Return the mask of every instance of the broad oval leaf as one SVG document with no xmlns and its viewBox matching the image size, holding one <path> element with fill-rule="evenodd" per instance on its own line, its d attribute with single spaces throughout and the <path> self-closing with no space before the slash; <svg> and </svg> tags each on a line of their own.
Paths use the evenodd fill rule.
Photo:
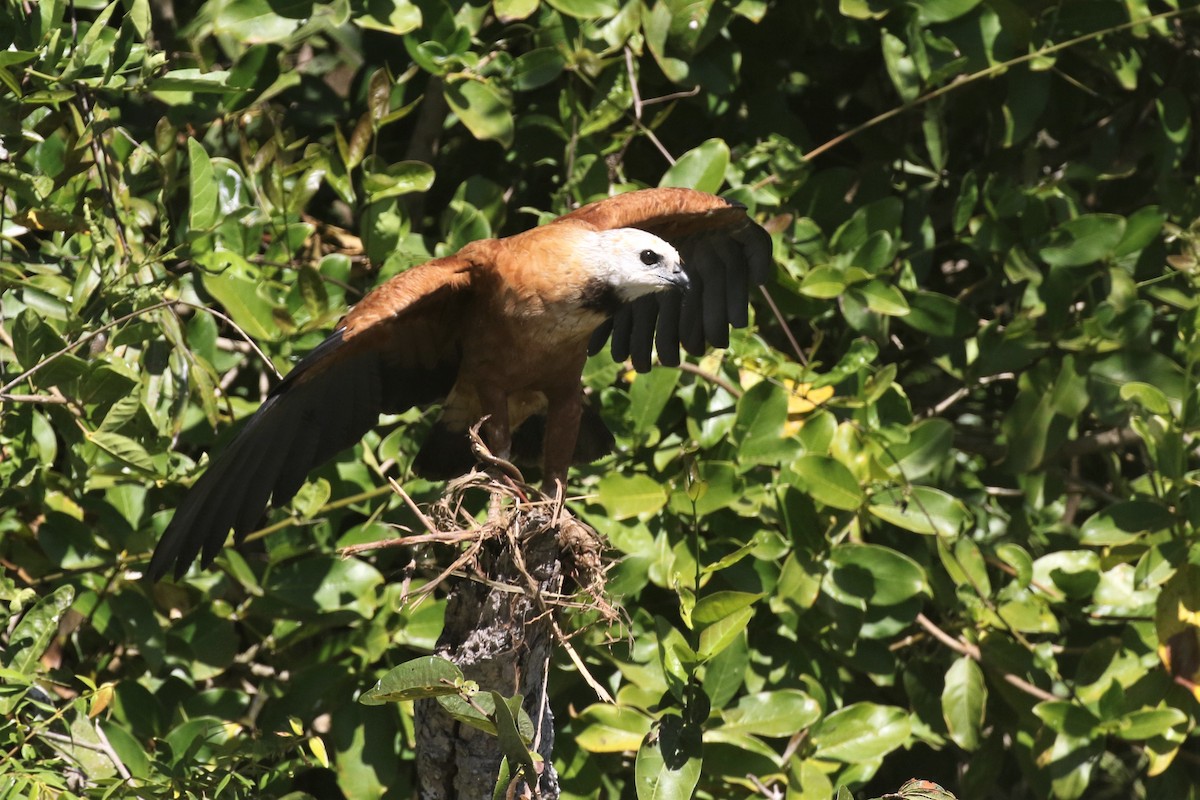
<svg viewBox="0 0 1200 800">
<path fill-rule="evenodd" d="M 480 79 L 457 78 L 446 80 L 444 95 L 448 103 L 460 120 L 476 138 L 483 140 L 495 140 L 507 147 L 513 143 L 514 125 L 510 99 L 490 82 Z"/>
<path fill-rule="evenodd" d="M 800 480 L 800 488 L 809 493 L 814 500 L 831 507 L 846 510 L 854 510 L 861 506 L 865 496 L 860 486 L 848 468 L 832 457 L 821 455 L 805 455 L 793 462 L 793 468 Z"/>
<path fill-rule="evenodd" d="M 43 654 L 57 632 L 61 618 L 74 601 L 75 588 L 65 583 L 39 601 L 23 615 L 6 639 L 6 666 L 22 674 L 32 673 Z"/>
<path fill-rule="evenodd" d="M 1122 239 L 1125 229 L 1125 218 L 1111 214 L 1086 214 L 1067 221 L 1051 232 L 1049 242 L 1040 249 L 1039 255 L 1049 265 L 1059 267 L 1075 267 L 1091 264 L 1111 256 Z"/>
<path fill-rule="evenodd" d="M 1116 735 L 1127 740 L 1142 740 L 1164 735 L 1171 728 L 1188 723 L 1188 715 L 1176 708 L 1159 708 L 1155 709 L 1143 709 L 1131 712 L 1121 717 L 1115 730 Z"/>
<path fill-rule="evenodd" d="M 710 624 L 752 605 L 765 596 L 761 593 L 754 593 L 734 591 L 721 591 L 705 596 L 698 600 L 692 613 L 692 618 L 694 622 L 700 625 Z"/>
<path fill-rule="evenodd" d="M 868 308 L 877 313 L 890 316 L 901 316 L 906 315 L 910 312 L 910 308 L 903 294 L 899 289 L 880 280 L 873 280 L 859 287 L 865 297 Z"/>
<path fill-rule="evenodd" d="M 665 488 L 656 480 L 644 474 L 626 475 L 611 473 L 600 480 L 598 487 L 598 501 L 614 519 L 621 520 L 656 513 L 666 504 L 667 496 Z"/>
<path fill-rule="evenodd" d="M 754 608 L 743 608 L 720 619 L 704 628 L 700 633 L 697 655 L 701 660 L 707 660 L 718 654 L 731 644 L 745 629 L 754 614 Z"/>
<path fill-rule="evenodd" d="M 907 294 L 909 312 L 899 318 L 906 325 L 931 336 L 944 337 L 965 336 L 976 329 L 978 322 L 970 315 L 965 307 L 953 298 L 934 292 L 921 290 Z"/>
<path fill-rule="evenodd" d="M 950 537 L 957 536 L 971 520 L 971 514 L 961 501 L 941 490 L 926 486 L 911 486 L 906 489 L 902 488 L 887 489 L 872 496 L 868 508 L 871 514 L 905 530 L 917 533 Z"/>
<path fill-rule="evenodd" d="M 493 0 L 493 8 L 498 18 L 503 22 L 510 22 L 525 19 L 538 9 L 539 0 Z"/>
<path fill-rule="evenodd" d="M 799 291 L 807 296 L 819 299 L 832 299 L 841 295 L 846 289 L 848 284 L 842 270 L 829 266 L 818 266 L 808 272 L 800 282 Z"/>
<path fill-rule="evenodd" d="M 907 740 L 911 731 L 911 724 L 908 713 L 904 709 L 864 702 L 848 706 L 829 715 L 813 728 L 811 738 L 816 757 L 847 763 L 861 762 L 879 758 L 894 750 Z"/>
<path fill-rule="evenodd" d="M 790 736 L 810 726 L 820 717 L 821 707 L 817 701 L 802 691 L 791 689 L 784 689 L 775 691 L 761 692 L 740 698 L 735 706 L 721 712 L 726 723 L 718 729 L 725 733 L 736 732 L 768 737 L 781 737 Z"/>
<path fill-rule="evenodd" d="M 1169 509 L 1158 503 L 1146 500 L 1129 500 L 1116 503 L 1098 512 L 1085 521 L 1080 530 L 1080 543 L 1094 546 L 1108 546 L 1126 544 L 1136 541 L 1145 534 L 1169 528 L 1176 520 Z"/>
<path fill-rule="evenodd" d="M 938 469 L 951 463 L 951 450 L 954 438 L 954 427 L 949 421 L 939 418 L 930 418 L 917 423 L 909 432 L 909 440 L 891 446 L 888 451 L 902 478 L 907 482 L 918 480 Z"/>
<path fill-rule="evenodd" d="M 581 748 L 593 753 L 634 752 L 651 729 L 651 720 L 641 712 L 631 708 L 602 704 L 595 704 L 581 711 L 576 724 L 579 730 L 574 742 Z"/>
<path fill-rule="evenodd" d="M 1136 403 L 1150 413 L 1166 416 L 1171 413 L 1170 403 L 1165 393 L 1156 386 L 1140 381 L 1132 381 L 1121 386 L 1119 391 L 1120 399 Z"/>
<path fill-rule="evenodd" d="M 377 166 L 375 159 L 369 158 L 364 161 L 364 188 L 367 193 L 369 202 L 377 202 L 384 199 L 411 193 L 428 191 L 432 186 L 435 176 L 434 168 L 426 163 L 418 161 L 403 161 L 387 166 L 380 170 Z"/>
<path fill-rule="evenodd" d="M 618 12 L 619 8 L 613 0 L 546 0 L 547 3 L 555 9 L 569 16 L 579 19 L 592 21 L 613 16 Z"/>
<path fill-rule="evenodd" d="M 719 191 L 724 182 L 726 170 L 729 164 L 730 154 L 728 145 L 721 139 L 714 138 L 706 141 L 681 156 L 662 177 L 659 186 L 689 188 L 711 193 Z"/>
<path fill-rule="evenodd" d="M 677 715 L 667 715 L 660 723 L 657 736 L 647 736 L 638 751 L 635 766 L 635 783 L 638 800 L 690 800 L 701 775 L 702 761 L 700 751 L 698 731 L 694 742 L 690 741 L 689 733 Z"/>
<path fill-rule="evenodd" d="M 943 717 L 952 740 L 966 751 L 975 751 L 980 745 L 988 692 L 983 672 L 976 660 L 964 655 L 955 661 L 947 671 L 941 697 Z"/>
<path fill-rule="evenodd" d="M 562 74 L 567 62 L 565 58 L 558 48 L 546 47 L 532 50 L 521 55 L 513 62 L 513 88 L 517 91 L 529 91 L 548 84 Z M 531 0 L 535 5 L 537 0 Z"/>
<path fill-rule="evenodd" d="M 194 139 L 188 138 L 189 175 L 189 196 L 190 200 L 188 221 L 190 229 L 194 231 L 203 231 L 211 229 L 217 222 L 217 187 L 210 158 L 204 148 Z"/>
<path fill-rule="evenodd" d="M 464 676 L 460 668 L 449 660 L 436 656 L 426 656 L 405 662 L 386 673 L 374 686 L 359 698 L 359 702 L 366 705 L 379 705 L 389 702 L 427 698 L 459 693 Z"/>
<path fill-rule="evenodd" d="M 221 250 L 207 253 L 197 257 L 197 261 L 209 271 L 201 273 L 201 280 L 205 289 L 219 301 L 236 323 L 255 339 L 275 340 L 281 338 L 283 334 L 274 317 L 275 307 L 259 293 L 261 282 L 258 271 L 240 256 L 233 252 Z"/>
<path fill-rule="evenodd" d="M 1095 552 L 1082 550 L 1061 550 L 1044 555 L 1033 563 L 1033 582 L 1037 585 L 1056 585 L 1068 598 L 1079 599 L 1087 598 L 1099 583 L 1100 565 L 1100 558 Z"/>
<path fill-rule="evenodd" d="M 967 14 L 979 4 L 982 0 L 924 0 L 915 7 L 922 22 L 928 24 L 947 22 Z"/>
<path fill-rule="evenodd" d="M 834 546 L 829 555 L 830 571 L 824 584 L 833 590 L 833 594 L 861 598 L 870 604 L 884 607 L 897 605 L 920 595 L 929 593 L 929 585 L 923 567 L 910 557 L 890 548 L 871 544 L 846 543 Z"/>
</svg>

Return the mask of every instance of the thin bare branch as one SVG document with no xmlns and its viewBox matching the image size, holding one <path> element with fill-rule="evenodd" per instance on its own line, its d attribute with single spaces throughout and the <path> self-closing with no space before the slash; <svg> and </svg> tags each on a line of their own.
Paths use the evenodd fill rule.
<svg viewBox="0 0 1200 800">
<path fill-rule="evenodd" d="M 1005 681 L 1024 692 L 1043 701 L 1050 701 L 1062 699 L 1015 675 L 995 668 L 991 665 L 983 662 L 981 652 L 977 646 L 954 637 L 946 633 L 921 612 L 916 617 L 917 623 L 936 639 L 949 648 L 968 657 L 1000 675 Z"/>
<path fill-rule="evenodd" d="M 1168 19 L 1199 10 L 1197 5 L 1171 10 L 1082 35 L 1062 42 L 1056 43 L 967 75 L 960 75 L 955 80 L 909 102 L 884 112 L 814 148 L 804 155 L 806 162 L 814 159 L 863 132 L 971 83 L 1003 74 L 1016 65 L 1036 60 L 1046 56 L 1113 33 L 1150 25 L 1158 21 Z"/>
</svg>

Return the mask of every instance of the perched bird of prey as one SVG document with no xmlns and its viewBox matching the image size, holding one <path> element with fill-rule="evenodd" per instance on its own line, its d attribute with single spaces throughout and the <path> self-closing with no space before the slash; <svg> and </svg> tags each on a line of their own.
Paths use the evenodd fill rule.
<svg viewBox="0 0 1200 800">
<path fill-rule="evenodd" d="M 372 291 L 345 316 L 332 334 L 297 364 L 184 497 L 153 556 L 147 573 L 156 580 L 173 565 L 178 578 L 199 553 L 207 566 L 233 530 L 237 542 L 258 522 L 270 500 L 279 505 L 293 497 L 311 470 L 354 443 L 385 414 L 440 402 L 443 413 L 415 459 L 414 470 L 429 478 L 445 478 L 464 473 L 475 463 L 466 431 L 486 415 L 481 434 L 493 453 L 502 458 L 540 448 L 546 485 L 565 480 L 569 464 L 594 460 L 610 450 L 613 438 L 596 413 L 584 405 L 580 380 L 585 359 L 611 339 L 612 356 L 646 372 L 655 349 L 662 364 L 679 365 L 680 347 L 693 354 L 728 345 L 729 328 L 747 325 L 750 290 L 768 281 L 773 268 L 770 237 L 737 203 L 693 190 L 662 188 L 631 192 L 587 205 L 542 226 L 507 238 L 475 241 L 451 256 L 435 259 L 403 272 Z"/>
</svg>

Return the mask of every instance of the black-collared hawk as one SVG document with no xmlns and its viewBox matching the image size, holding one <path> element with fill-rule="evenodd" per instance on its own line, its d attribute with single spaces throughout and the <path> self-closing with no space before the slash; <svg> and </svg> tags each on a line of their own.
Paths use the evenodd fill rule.
<svg viewBox="0 0 1200 800">
<path fill-rule="evenodd" d="M 373 290 L 344 317 L 330 337 L 297 364 L 184 497 L 153 555 L 147 573 L 156 580 L 172 566 L 179 578 L 198 554 L 208 566 L 232 531 L 237 542 L 258 522 L 270 501 L 282 505 L 292 498 L 310 471 L 354 443 L 385 414 L 441 402 L 442 414 L 414 462 L 414 471 L 434 479 L 463 474 L 475 464 L 466 431 L 485 416 L 482 434 L 492 453 L 507 460 L 515 450 L 540 448 L 546 484 L 564 480 L 570 464 L 594 460 L 610 450 L 613 438 L 594 411 L 585 409 L 580 381 L 585 359 L 611 339 L 612 356 L 646 372 L 656 349 L 661 364 L 678 366 L 681 348 L 693 354 L 728 345 L 729 328 L 747 325 L 750 290 L 768 281 L 773 269 L 770 237 L 739 204 L 691 189 L 663 188 L 631 192 L 586 205 L 547 224 L 507 238 L 475 241 L 454 254 L 413 267 Z"/>
</svg>

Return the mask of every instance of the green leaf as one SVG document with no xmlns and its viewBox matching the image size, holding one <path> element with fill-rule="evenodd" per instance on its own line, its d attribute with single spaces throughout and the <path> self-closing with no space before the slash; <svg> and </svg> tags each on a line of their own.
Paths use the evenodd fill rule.
<svg viewBox="0 0 1200 800">
<path fill-rule="evenodd" d="M 231 37 L 248 45 L 273 43 L 286 40 L 301 27 L 303 18 L 311 14 L 313 7 L 311 2 L 292 0 L 277 1 L 273 4 L 267 0 L 229 0 L 218 5 L 213 20 L 214 31 Z"/>
<path fill-rule="evenodd" d="M 558 48 L 547 47 L 534 49 L 520 55 L 513 63 L 513 87 L 515 91 L 530 91 L 549 84 L 561 75 L 567 64 L 566 59 Z M 535 7 L 538 0 L 528 0 Z"/>
<path fill-rule="evenodd" d="M 839 297 L 848 287 L 842 270 L 829 266 L 819 266 L 808 272 L 801 281 L 799 289 L 802 294 L 819 299 L 831 299 Z"/>
<path fill-rule="evenodd" d="M 911 729 L 909 714 L 900 708 L 863 702 L 840 709 L 827 716 L 813 727 L 810 738 L 815 754 L 819 758 L 848 763 L 864 762 L 887 755 L 908 740 Z"/>
<path fill-rule="evenodd" d="M 1034 469 L 1040 465 L 1045 455 L 1049 430 L 1055 414 L 1052 394 L 1030 390 L 1021 390 L 1001 425 L 1008 443 L 1008 450 L 1004 463 L 1012 473 L 1019 473 Z"/>
<path fill-rule="evenodd" d="M 420 6 L 408 0 L 367 0 L 366 7 L 368 14 L 353 17 L 353 22 L 364 29 L 375 30 L 398 36 L 414 31 L 421 27 L 423 20 Z"/>
<path fill-rule="evenodd" d="M 1150 413 L 1165 416 L 1171 414 L 1171 407 L 1166 395 L 1156 386 L 1140 381 L 1132 381 L 1121 386 L 1118 393 L 1121 399 L 1135 403 Z"/>
<path fill-rule="evenodd" d="M 332 490 L 328 481 L 322 477 L 305 483 L 292 499 L 292 504 L 299 516 L 304 519 L 310 519 L 320 512 L 332 495 Z"/>
<path fill-rule="evenodd" d="M 516 719 L 520 712 L 522 696 L 518 694 L 509 700 L 493 689 L 490 693 L 494 706 L 494 720 L 501 749 L 510 764 L 517 764 L 521 766 L 526 776 L 536 780 L 537 771 L 534 759 L 519 731 Z"/>
<path fill-rule="evenodd" d="M 872 605 L 885 607 L 898 605 L 913 598 L 931 593 L 923 567 L 910 557 L 888 547 L 870 544 L 845 543 L 833 546 L 828 558 L 830 570 L 823 585 L 836 597 L 860 598 Z"/>
<path fill-rule="evenodd" d="M 58 631 L 60 621 L 75 599 L 75 590 L 73 586 L 66 584 L 60 586 L 51 593 L 41 599 L 26 612 L 7 637 L 5 650 L 6 658 L 5 666 L 23 675 L 32 675 L 37 669 L 38 662 Z"/>
<path fill-rule="evenodd" d="M 402 161 L 380 169 L 374 158 L 366 158 L 363 164 L 365 174 L 363 184 L 369 202 L 377 202 L 389 198 L 417 192 L 426 192 L 432 187 L 435 177 L 434 168 L 426 163 L 418 161 Z"/>
<path fill-rule="evenodd" d="M 87 434 L 88 440 L 117 460 L 126 465 L 151 475 L 156 475 L 158 471 L 151 456 L 141 444 L 125 436 L 110 431 L 98 430 Z"/>
<path fill-rule="evenodd" d="M 949 421 L 938 418 L 929 418 L 918 423 L 910 430 L 908 440 L 891 446 L 887 452 L 895 464 L 905 482 L 917 481 L 941 468 L 951 467 L 951 450 L 954 438 L 954 427 Z"/>
<path fill-rule="evenodd" d="M 859 287 L 865 297 L 868 308 L 878 313 L 890 316 L 901 316 L 906 315 L 910 312 L 910 308 L 902 293 L 899 289 L 880 280 L 873 280 Z"/>
<path fill-rule="evenodd" d="M 743 608 L 728 615 L 705 627 L 700 634 L 697 655 L 700 660 L 705 661 L 720 653 L 741 635 L 754 615 L 754 608 Z"/>
<path fill-rule="evenodd" d="M 665 489 L 658 481 L 644 474 L 625 475 L 610 473 L 602 478 L 598 486 L 598 501 L 614 519 L 619 520 L 654 514 L 666 504 L 667 496 Z"/>
<path fill-rule="evenodd" d="M 899 318 L 903 323 L 916 330 L 929 335 L 948 338 L 964 336 L 974 331 L 978 324 L 958 301 L 941 294 L 924 290 L 910 293 L 907 298 L 909 312 Z"/>
<path fill-rule="evenodd" d="M 1158 503 L 1145 500 L 1129 500 L 1116 503 L 1094 514 L 1081 526 L 1079 539 L 1082 544 L 1094 546 L 1109 546 L 1126 544 L 1136 541 L 1145 534 L 1169 528 L 1177 521 L 1169 509 Z"/>
<path fill-rule="evenodd" d="M 935 24 L 947 22 L 967 14 L 979 4 L 982 0 L 923 0 L 917 7 L 921 21 L 926 24 Z"/>
<path fill-rule="evenodd" d="M 1007 542 L 996 545 L 996 555 L 1005 563 L 1012 567 L 1016 573 L 1015 577 L 1018 584 L 1023 587 L 1028 585 L 1033 575 L 1033 559 L 1026 550 L 1019 545 L 1011 542 Z"/>
<path fill-rule="evenodd" d="M 213 177 L 213 168 L 207 152 L 195 139 L 188 138 L 189 171 L 189 227 L 194 231 L 206 231 L 215 227 L 217 220 L 217 185 Z"/>
<path fill-rule="evenodd" d="M 698 600 L 692 613 L 692 619 L 698 625 L 708 625 L 751 606 L 763 598 L 764 594 L 733 591 L 720 591 L 703 597 Z"/>
<path fill-rule="evenodd" d="M 750 655 L 747 636 L 743 635 L 706 663 L 702 683 L 702 689 L 709 698 L 713 708 L 724 708 L 744 685 L 750 660 Z"/>
<path fill-rule="evenodd" d="M 32 368 L 42 359 L 52 353 L 64 349 L 65 343 L 54 330 L 31 308 L 25 308 L 17 317 L 13 324 L 12 335 L 13 343 L 12 348 L 18 364 L 25 370 Z"/>
<path fill-rule="evenodd" d="M 735 706 L 721 712 L 725 723 L 718 729 L 726 733 L 734 732 L 769 737 L 791 737 L 816 722 L 821 716 L 821 705 L 806 693 L 792 688 L 758 693 L 741 697 Z"/>
<path fill-rule="evenodd" d="M 1143 709 L 1130 712 L 1121 717 L 1114 732 L 1119 737 L 1128 741 L 1143 740 L 1166 734 L 1170 728 L 1186 724 L 1189 719 L 1186 713 L 1176 708 L 1159 708 L 1155 709 Z"/>
<path fill-rule="evenodd" d="M 685 738 L 687 731 L 677 715 L 667 715 L 660 722 L 657 736 L 648 735 L 638 751 L 635 763 L 635 786 L 638 800 L 690 800 L 701 776 L 702 760 L 700 756 L 697 735 L 694 747 Z"/>
<path fill-rule="evenodd" d="M 368 617 L 377 605 L 377 588 L 384 583 L 383 576 L 370 564 L 354 558 L 341 558 L 331 555 L 311 556 L 285 563 L 273 570 L 263 585 L 268 596 L 299 610 L 330 612 L 337 610 L 353 611 Z"/>
<path fill-rule="evenodd" d="M 958 535 L 972 519 L 965 505 L 958 499 L 941 490 L 926 486 L 915 485 L 906 490 L 897 488 L 881 491 L 871 497 L 868 508 L 871 514 L 903 529 L 917 533 L 950 537 Z"/>
<path fill-rule="evenodd" d="M 497 736 L 499 732 L 494 721 L 496 713 L 496 703 L 491 692 L 474 691 L 469 702 L 459 693 L 440 695 L 434 698 L 441 707 L 456 720 L 492 736 Z M 531 741 L 534 733 L 532 722 L 526 712 L 518 704 L 514 709 L 511 699 L 508 704 L 509 711 L 515 716 L 518 732 L 524 741 Z M 474 684 L 468 680 L 468 685 Z"/>
<path fill-rule="evenodd" d="M 259 294 L 260 283 L 258 271 L 240 256 L 228 251 L 219 251 L 197 256 L 197 261 L 212 272 L 201 272 L 201 283 L 208 292 L 219 301 L 229 315 L 247 334 L 256 339 L 272 340 L 280 338 L 282 333 L 276 321 L 273 305 Z"/>
<path fill-rule="evenodd" d="M 1123 217 L 1111 214 L 1087 214 L 1067 221 L 1052 231 L 1048 241 L 1039 251 L 1039 256 L 1049 265 L 1059 267 L 1074 267 L 1087 265 L 1113 256 L 1123 237 L 1126 223 Z"/>
<path fill-rule="evenodd" d="M 977 205 L 979 197 L 979 190 L 978 179 L 974 171 L 969 171 L 963 178 L 960 186 L 959 193 L 954 206 L 953 228 L 956 233 L 960 233 L 966 228 Z"/>
<path fill-rule="evenodd" d="M 981 745 L 981 732 L 985 719 L 987 700 L 987 688 L 983 672 L 976 661 L 965 655 L 955 661 L 947 671 L 941 697 L 943 717 L 952 740 L 960 747 L 969 752 L 975 751 Z"/>
<path fill-rule="evenodd" d="M 723 184 L 730 159 L 729 147 L 722 139 L 709 139 L 681 156 L 662 177 L 659 186 L 690 188 L 710 193 L 717 193 Z"/>
<path fill-rule="evenodd" d="M 1115 248 L 1113 255 L 1118 258 L 1138 253 L 1148 246 L 1159 237 L 1168 217 L 1156 206 L 1147 206 L 1131 214 L 1126 220 L 1126 226 L 1122 238 Z"/>
<path fill-rule="evenodd" d="M 493 0 L 493 8 L 498 18 L 504 22 L 510 22 L 525 19 L 538 9 L 539 0 Z"/>
<path fill-rule="evenodd" d="M 1033 707 L 1033 713 L 1054 731 L 1067 734 L 1074 737 L 1085 737 L 1090 735 L 1095 731 L 1098 721 L 1087 709 L 1074 702 L 1053 700 L 1039 703 Z"/>
<path fill-rule="evenodd" d="M 863 20 L 873 20 L 883 18 L 892 10 L 894 4 L 886 0 L 839 0 L 839 10 L 841 14 L 851 18 Z"/>
<path fill-rule="evenodd" d="M 149 90 L 165 102 L 172 105 L 190 101 L 193 93 L 224 94 L 241 93 L 244 89 L 229 85 L 229 71 L 214 71 L 204 72 L 190 67 L 171 71 L 151 81 L 148 86 Z"/>
<path fill-rule="evenodd" d="M 1059 550 L 1038 558 L 1033 565 L 1033 580 L 1035 584 L 1057 586 L 1068 598 L 1081 599 L 1089 597 L 1099 582 L 1100 560 L 1096 552 L 1080 550 Z"/>
<path fill-rule="evenodd" d="M 734 465 L 728 462 L 716 461 L 705 461 L 697 465 L 688 475 L 684 485 L 676 487 L 670 498 L 670 509 L 675 512 L 700 517 L 731 506 L 740 499 L 743 488 L 737 477 Z"/>
<path fill-rule="evenodd" d="M 579 731 L 575 738 L 576 745 L 588 752 L 597 753 L 631 752 L 637 749 L 651 728 L 651 720 L 636 709 L 603 704 L 595 704 L 581 711 L 577 724 Z"/>
<path fill-rule="evenodd" d="M 659 417 L 673 395 L 681 374 L 679 370 L 662 368 L 642 374 L 637 374 L 632 381 L 629 391 L 630 407 L 627 417 L 634 433 L 644 433 L 651 430 L 657 425 Z"/>
<path fill-rule="evenodd" d="M 907 103 L 916 99 L 920 92 L 921 86 L 920 75 L 904 41 L 891 33 L 883 31 L 881 38 L 882 49 L 888 74 L 901 99 Z"/>
<path fill-rule="evenodd" d="M 444 95 L 451 108 L 459 119 L 477 139 L 499 141 L 505 148 L 513 145 L 514 125 L 510 99 L 489 81 L 466 78 L 447 78 L 444 89 Z"/>
<path fill-rule="evenodd" d="M 830 507 L 847 510 L 855 510 L 863 503 L 865 496 L 861 488 L 851 472 L 840 462 L 828 456 L 820 455 L 805 455 L 793 462 L 793 468 L 800 480 L 799 487 L 810 494 L 814 500 Z"/>
<path fill-rule="evenodd" d="M 786 390 L 773 381 L 760 381 L 748 390 L 738 401 L 733 437 L 738 443 L 738 461 L 742 464 L 777 464 L 786 461 L 798 451 L 798 442 L 785 435 L 789 398 Z"/>
<path fill-rule="evenodd" d="M 611 17 L 617 13 L 618 7 L 613 0 L 545 0 L 549 5 L 566 15 L 583 20 L 592 20 Z"/>
</svg>

